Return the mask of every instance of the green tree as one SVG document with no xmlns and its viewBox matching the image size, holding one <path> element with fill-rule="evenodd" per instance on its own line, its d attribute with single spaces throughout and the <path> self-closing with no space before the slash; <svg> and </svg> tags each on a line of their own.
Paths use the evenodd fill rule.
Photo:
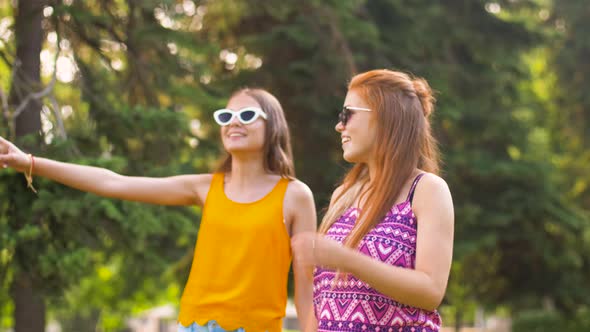
<svg viewBox="0 0 590 332">
<path fill-rule="evenodd" d="M 550 57 L 549 62 L 555 67 L 554 88 L 554 106 L 548 114 L 547 126 L 553 129 L 552 142 L 552 147 L 560 157 L 558 165 L 564 174 L 562 180 L 568 187 L 567 197 L 579 202 L 586 210 L 590 210 L 590 176 L 586 170 L 590 157 L 590 134 L 587 130 L 590 116 L 590 97 L 586 92 L 590 86 L 590 63 L 587 58 L 590 51 L 590 44 L 585 34 L 590 25 L 587 4 L 583 1 L 565 0 L 567 1 L 554 1 L 553 8 L 553 18 L 547 22 L 557 30 L 558 37 L 551 45 Z"/>
<path fill-rule="evenodd" d="M 528 121 L 534 126 L 529 137 L 532 149 L 528 157 L 548 165 L 552 171 L 547 176 L 555 186 L 564 205 L 568 205 L 576 214 L 562 217 L 567 223 L 546 224 L 547 231 L 560 241 L 560 246 L 545 246 L 544 256 L 553 273 L 545 277 L 547 286 L 553 290 L 544 294 L 542 303 L 527 306 L 531 310 L 520 313 L 514 324 L 535 324 L 539 327 L 558 323 L 564 331 L 586 330 L 590 326 L 585 318 L 589 309 L 588 297 L 590 290 L 584 276 L 590 274 L 590 218 L 588 200 L 588 187 L 589 179 L 586 171 L 588 159 L 588 136 L 585 130 L 589 106 L 588 99 L 582 92 L 590 83 L 583 74 L 589 68 L 584 54 L 588 53 L 588 43 L 583 34 L 588 25 L 587 21 L 588 15 L 584 1 L 551 1 L 538 12 L 545 42 L 528 55 L 527 59 L 531 72 L 531 82 L 522 85 L 526 91 L 523 98 L 528 104 L 519 110 L 519 117 Z M 543 315 L 547 318 L 547 322 L 536 320 Z"/>
<path fill-rule="evenodd" d="M 43 37 L 41 28 L 43 1 L 37 3 L 33 2 L 20 1 L 15 12 L 15 32 L 16 48 L 13 72 L 8 100 L 3 100 L 4 109 L 9 105 L 17 105 L 13 113 L 5 113 L 5 120 L 12 138 L 23 143 L 30 150 L 39 151 L 39 140 L 35 134 L 41 130 L 40 105 L 38 101 L 30 98 L 31 93 L 41 87 L 40 62 L 39 56 L 41 49 Z M 45 307 L 42 296 L 34 291 L 35 276 L 24 268 L 14 269 L 11 274 L 12 282 L 10 286 L 11 294 L 14 304 L 14 311 L 15 331 L 43 331 L 45 327 Z M 9 196 L 3 198 L 4 203 L 3 212 L 8 212 L 8 223 L 21 224 L 27 219 L 36 223 L 38 219 L 35 215 L 25 219 L 12 213 L 32 205 L 31 197 L 23 194 L 24 189 L 2 191 Z M 34 229 L 20 228 L 15 235 L 26 239 L 34 235 Z M 9 260 L 20 255 L 20 251 L 7 249 L 3 246 L 3 255 Z M 10 241 L 12 237 L 9 233 L 3 231 L 3 240 Z M 33 135 L 33 140 L 26 142 L 22 139 L 29 134 Z"/>
<path fill-rule="evenodd" d="M 548 5 L 529 1 L 482 1 L 434 3 L 430 1 L 383 0 L 367 1 L 310 1 L 287 3 L 233 0 L 216 2 L 208 7 L 205 28 L 210 37 L 218 39 L 221 46 L 233 55 L 227 63 L 231 69 L 216 75 L 218 85 L 249 82 L 264 86 L 277 94 L 285 107 L 293 133 L 296 163 L 299 176 L 311 186 L 319 200 L 319 206 L 325 206 L 333 185 L 343 171 L 334 125 L 350 74 L 374 68 L 399 68 L 426 77 L 438 92 L 438 108 L 435 125 L 444 155 L 444 176 L 450 184 L 456 204 L 456 260 L 461 262 L 461 278 L 452 278 L 452 282 L 462 281 L 470 292 L 452 292 L 465 298 L 446 297 L 450 304 L 481 302 L 491 307 L 506 303 L 516 309 L 537 305 L 548 297 L 557 302 L 567 299 L 562 293 L 572 279 L 562 275 L 565 270 L 571 276 L 580 272 L 577 261 L 585 254 L 572 239 L 583 229 L 584 215 L 561 195 L 560 182 L 552 175 L 558 170 L 547 160 L 538 156 L 552 151 L 537 143 L 538 124 L 523 115 L 530 111 L 522 105 L 526 95 L 522 84 L 532 78 L 522 57 L 533 48 L 547 41 L 539 28 L 539 11 L 546 10 Z M 250 67 L 251 57 L 260 58 L 259 66 Z"/>
<path fill-rule="evenodd" d="M 51 5 L 21 1 L 15 9 L 15 36 L 2 50 L 3 58 L 14 73 L 11 91 L 19 92 L 20 99 L 10 98 L 3 109 L 6 121 L 3 133 L 8 133 L 12 127 L 18 135 L 34 133 L 35 149 L 28 149 L 36 154 L 61 160 L 106 167 L 120 173 L 133 175 L 162 176 L 206 170 L 217 148 L 204 137 L 200 140 L 188 129 L 191 118 L 199 118 L 201 110 L 218 104 L 227 94 L 209 91 L 200 82 L 201 56 L 208 51 L 198 48 L 200 38 L 187 28 L 193 16 L 175 12 L 174 2 L 147 3 L 135 1 L 86 3 L 54 1 Z M 75 191 L 37 178 L 38 197 L 26 189 L 21 175 L 3 172 L 0 191 L 2 206 L 0 222 L 2 285 L 11 284 L 13 289 L 14 323 L 16 331 L 43 331 L 45 323 L 45 305 L 50 303 L 61 308 L 54 311 L 59 318 L 75 321 L 97 312 L 103 317 L 100 323 L 105 328 L 105 313 L 119 318 L 139 307 L 162 300 L 166 287 L 153 288 L 155 282 L 184 282 L 190 261 L 174 277 L 170 276 L 173 264 L 191 251 L 197 229 L 198 211 L 185 208 L 165 208 L 110 200 Z M 42 47 L 59 62 L 73 64 L 69 68 L 76 75 L 69 78 L 54 70 L 50 81 L 42 86 L 39 62 Z M 81 279 L 95 288 L 105 281 L 89 277 L 105 266 L 113 268 L 121 279 L 108 285 L 116 294 L 101 294 L 79 290 Z M 17 79 L 28 67 L 34 74 L 35 86 L 20 86 Z M 136 298 L 142 294 L 153 298 L 134 305 L 124 298 Z M 30 109 L 16 116 L 25 98 L 31 99 Z M 63 300 L 64 292 L 79 299 Z M 65 314 L 68 304 L 75 315 Z M 189 144 L 201 143 L 197 151 Z M 26 63 L 27 58 L 36 61 L 32 66 Z M 16 125 L 11 127 L 11 118 L 16 118 Z M 97 324 L 96 320 L 88 319 L 86 323 Z M 177 24 L 186 29 L 176 30 Z M 161 277 L 168 270 L 169 277 Z M 207 134 L 206 124 L 202 130 Z"/>
<path fill-rule="evenodd" d="M 34 104 L 35 122 L 42 115 L 52 126 L 42 125 L 42 138 L 29 140 L 34 152 L 64 160 L 109 167 L 124 173 L 156 176 L 208 170 L 220 147 L 212 139 L 215 132 L 207 119 L 233 89 L 247 85 L 267 88 L 281 99 L 291 128 L 298 176 L 313 189 L 320 208 L 325 206 L 335 183 L 345 170 L 335 126 L 350 75 L 373 68 L 403 69 L 427 78 L 437 92 L 438 104 L 434 119 L 444 158 L 444 173 L 453 193 L 456 210 L 456 262 L 445 302 L 453 307 L 455 325 L 470 319 L 460 314 L 473 311 L 475 303 L 491 308 L 505 304 L 521 317 L 532 316 L 520 311 L 547 306 L 560 311 L 552 316 L 577 320 L 587 312 L 590 235 L 588 224 L 589 195 L 587 118 L 588 114 L 588 42 L 584 35 L 589 21 L 584 0 L 466 1 L 389 0 L 301 1 L 297 2 L 242 0 L 204 1 L 131 1 L 51 2 L 53 12 L 41 21 L 45 52 L 76 64 L 76 76 L 72 82 L 51 81 L 49 77 L 29 92 L 53 87 Z M 72 326 L 78 323 L 115 327 L 123 314 L 149 303 L 144 298 L 169 299 L 171 292 L 150 293 L 150 283 L 168 283 L 161 271 L 183 271 L 172 262 L 182 256 L 189 261 L 197 214 L 190 210 L 153 207 L 102 199 L 39 180 L 40 194 L 34 201 L 21 176 L 3 173 L 0 188 L 0 261 L 4 288 L 23 271 L 34 277 L 36 289 L 59 308 L 54 314 Z M 18 33 L 0 43 L 1 77 L 14 77 L 19 41 L 28 47 L 37 39 L 20 37 L 16 15 L 10 30 Z M 10 117 L 20 104 L 5 97 L 3 135 L 12 130 Z M 126 276 L 111 287 L 98 270 Z M 75 110 L 68 118 L 62 113 L 60 104 Z M 12 15 L 12 6 L 0 6 L 1 14 Z M 190 120 L 196 130 L 201 119 L 197 137 L 187 129 Z M 13 80 L 0 80 L 0 87 L 6 91 Z M 68 307 L 75 307 L 80 314 L 68 315 Z M 121 301 L 112 291 L 134 300 Z M 186 144 L 199 142 L 197 151 Z M 50 295 L 65 294 L 66 300 Z"/>
</svg>

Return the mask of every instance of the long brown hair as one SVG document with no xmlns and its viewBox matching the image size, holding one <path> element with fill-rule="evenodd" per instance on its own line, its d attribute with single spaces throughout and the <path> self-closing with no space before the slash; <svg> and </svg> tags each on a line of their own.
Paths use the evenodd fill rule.
<svg viewBox="0 0 590 332">
<path fill-rule="evenodd" d="M 322 221 L 320 232 L 325 234 L 338 217 L 358 199 L 363 203 L 356 225 L 345 241 L 346 246 L 355 248 L 361 240 L 386 214 L 394 205 L 404 185 L 416 167 L 438 175 L 439 163 L 437 144 L 432 134 L 429 118 L 434 109 L 434 99 L 431 88 L 424 79 L 414 77 L 402 72 L 387 70 L 373 70 L 353 76 L 347 90 L 357 92 L 374 112 L 376 112 L 377 120 L 376 141 L 381 143 L 374 145 L 372 153 L 374 157 L 375 177 L 370 179 L 367 163 L 356 164 L 344 177 L 340 191 L 333 201 Z"/>
<path fill-rule="evenodd" d="M 243 88 L 233 93 L 230 99 L 240 94 L 244 94 L 256 100 L 263 112 L 267 113 L 264 147 L 264 168 L 267 172 L 280 175 L 281 177 L 293 180 L 295 175 L 289 129 L 285 118 L 283 109 L 279 101 L 272 94 L 265 90 L 257 88 Z M 226 173 L 231 171 L 232 161 L 232 156 L 228 153 L 223 159 L 217 171 Z"/>
</svg>

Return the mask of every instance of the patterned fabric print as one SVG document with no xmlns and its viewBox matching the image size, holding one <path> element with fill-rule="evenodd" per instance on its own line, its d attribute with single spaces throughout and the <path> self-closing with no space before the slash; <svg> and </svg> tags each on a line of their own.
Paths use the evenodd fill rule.
<svg viewBox="0 0 590 332">
<path fill-rule="evenodd" d="M 318 323 L 318 331 L 375 331 L 380 332 L 391 331 L 434 332 L 439 331 L 441 324 L 440 316 L 437 311 L 432 312 L 401 304 L 377 291 L 367 284 L 351 275 L 345 279 L 341 277 L 335 282 L 336 271 L 316 268 L 314 275 L 314 308 Z M 410 202 L 406 201 L 393 207 L 381 222 L 364 237 L 359 245 L 360 251 L 364 254 L 392 265 L 411 269 L 415 269 L 415 258 L 417 227 L 417 221 L 412 211 Z M 352 229 L 359 214 L 359 209 L 349 208 L 331 227 L 325 236 L 342 243 Z"/>
</svg>

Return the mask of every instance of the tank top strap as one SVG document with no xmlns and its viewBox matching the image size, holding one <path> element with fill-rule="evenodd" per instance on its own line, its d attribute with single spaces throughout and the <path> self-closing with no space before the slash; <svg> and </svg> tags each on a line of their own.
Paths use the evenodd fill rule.
<svg viewBox="0 0 590 332">
<path fill-rule="evenodd" d="M 224 173 L 214 173 L 212 179 L 210 186 L 210 193 L 214 194 L 215 195 L 219 195 L 223 194 L 223 191 Z"/>
<path fill-rule="evenodd" d="M 419 173 L 421 174 L 417 175 L 413 182 L 409 192 L 408 193 L 408 197 L 407 195 L 406 201 L 412 202 L 415 190 L 417 185 L 419 181 L 426 173 Z"/>
<path fill-rule="evenodd" d="M 281 178 L 276 185 L 269 196 L 271 196 L 274 198 L 278 199 L 282 202 L 284 198 L 290 180 L 286 178 Z"/>
</svg>

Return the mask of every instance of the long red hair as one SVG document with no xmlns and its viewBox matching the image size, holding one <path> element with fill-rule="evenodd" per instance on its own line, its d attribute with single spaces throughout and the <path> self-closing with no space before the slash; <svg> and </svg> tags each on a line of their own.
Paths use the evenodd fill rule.
<svg viewBox="0 0 590 332">
<path fill-rule="evenodd" d="M 387 70 L 373 70 L 353 76 L 347 90 L 357 92 L 374 112 L 376 112 L 377 122 L 376 140 L 380 144 L 375 144 L 372 152 L 375 162 L 374 178 L 370 178 L 367 164 L 363 163 L 356 164 L 344 177 L 339 194 L 334 199 L 322 221 L 320 232 L 325 234 L 332 224 L 358 199 L 363 205 L 355 226 L 345 241 L 346 246 L 355 248 L 361 240 L 386 214 L 394 205 L 403 187 L 416 168 L 436 174 L 439 172 L 439 160 L 437 143 L 432 135 L 429 118 L 433 111 L 435 99 L 426 80 L 414 77 L 402 72 Z"/>
</svg>

